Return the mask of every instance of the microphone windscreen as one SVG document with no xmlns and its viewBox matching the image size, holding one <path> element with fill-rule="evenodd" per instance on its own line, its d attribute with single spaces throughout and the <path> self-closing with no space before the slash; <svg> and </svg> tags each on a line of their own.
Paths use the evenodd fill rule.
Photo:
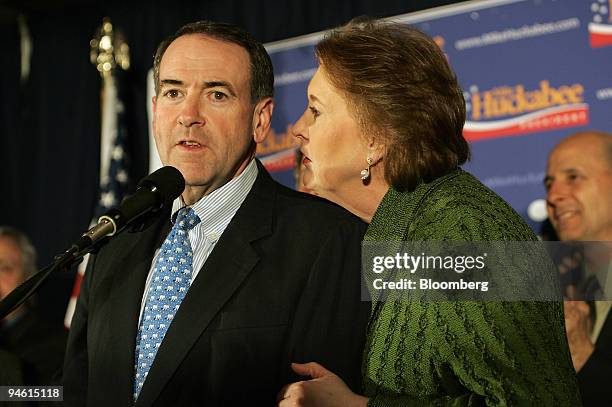
<svg viewBox="0 0 612 407">
<path fill-rule="evenodd" d="M 164 166 L 141 180 L 138 185 L 138 188 L 146 188 L 152 190 L 154 186 L 156 193 L 161 195 L 165 203 L 171 202 L 179 196 L 183 191 L 185 187 L 185 180 L 179 170 L 171 166 Z"/>
</svg>

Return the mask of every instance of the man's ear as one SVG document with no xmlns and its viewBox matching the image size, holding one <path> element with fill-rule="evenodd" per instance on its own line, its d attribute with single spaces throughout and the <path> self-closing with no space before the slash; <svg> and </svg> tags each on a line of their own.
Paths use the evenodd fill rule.
<svg viewBox="0 0 612 407">
<path fill-rule="evenodd" d="M 252 125 L 253 133 L 253 138 L 256 144 L 264 141 L 268 134 L 271 125 L 271 121 L 274 105 L 273 99 L 270 96 L 259 101 L 255 106 Z"/>
<path fill-rule="evenodd" d="M 152 100 L 152 124 L 153 134 L 156 134 L 156 101 L 157 97 L 153 95 Z"/>
</svg>

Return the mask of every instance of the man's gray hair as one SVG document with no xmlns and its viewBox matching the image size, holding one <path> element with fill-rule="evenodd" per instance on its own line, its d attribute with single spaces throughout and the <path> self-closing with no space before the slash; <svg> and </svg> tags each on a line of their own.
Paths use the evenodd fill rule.
<svg viewBox="0 0 612 407">
<path fill-rule="evenodd" d="M 0 226 L 0 238 L 7 238 L 12 240 L 20 248 L 23 266 L 24 279 L 26 279 L 33 275 L 37 271 L 36 262 L 37 257 L 36 250 L 28 237 L 16 228 L 9 226 Z"/>
</svg>

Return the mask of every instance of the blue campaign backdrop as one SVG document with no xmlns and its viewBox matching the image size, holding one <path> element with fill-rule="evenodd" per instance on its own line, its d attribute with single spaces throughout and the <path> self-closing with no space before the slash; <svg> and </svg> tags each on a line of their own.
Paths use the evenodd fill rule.
<svg viewBox="0 0 612 407">
<path fill-rule="evenodd" d="M 587 129 L 612 130 L 612 0 L 487 0 L 459 4 L 390 18 L 395 21 L 412 25 L 429 34 L 445 52 L 464 90 L 468 112 L 464 135 L 471 143 L 473 159 L 464 167 L 508 201 L 537 233 L 546 217 L 542 182 L 548 153 L 560 139 L 574 132 Z M 287 133 L 287 127 L 297 119 L 306 107 L 306 87 L 317 66 L 313 47 L 324 32 L 266 45 L 275 68 L 276 103 L 271 134 L 258 153 L 275 178 L 287 185 L 294 186 L 295 141 Z"/>
</svg>

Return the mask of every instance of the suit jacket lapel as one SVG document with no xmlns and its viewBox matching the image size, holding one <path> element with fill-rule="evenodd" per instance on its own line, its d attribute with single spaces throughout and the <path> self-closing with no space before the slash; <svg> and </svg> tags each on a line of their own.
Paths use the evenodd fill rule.
<svg viewBox="0 0 612 407">
<path fill-rule="evenodd" d="M 133 390 L 136 338 L 142 297 L 147 276 L 150 269 L 155 250 L 161 243 L 160 239 L 164 239 L 170 224 L 169 211 L 163 211 L 152 225 L 143 231 L 135 234 L 126 232 L 118 242 L 113 282 L 111 291 L 113 299 L 111 307 L 111 331 L 109 337 L 114 339 L 110 354 L 104 356 L 116 362 L 116 375 L 109 379 L 113 383 L 110 389 L 121 398 L 124 405 L 131 405 L 133 400 Z"/>
<path fill-rule="evenodd" d="M 251 191 L 221 237 L 190 288 L 164 338 L 138 399 L 137 406 L 146 406 L 152 404 L 200 336 L 257 264 L 259 257 L 250 243 L 271 234 L 276 190 L 274 182 L 259 162 L 259 174 Z"/>
</svg>

